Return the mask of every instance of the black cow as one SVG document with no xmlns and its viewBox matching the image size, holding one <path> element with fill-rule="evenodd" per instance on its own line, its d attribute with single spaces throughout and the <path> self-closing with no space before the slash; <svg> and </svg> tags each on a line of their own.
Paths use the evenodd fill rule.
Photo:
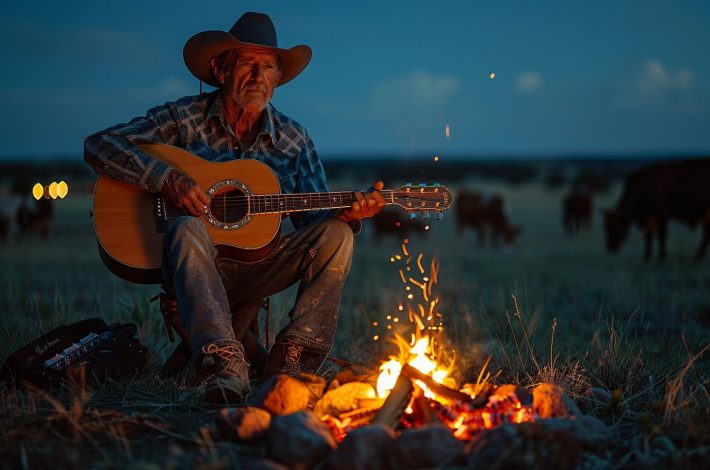
<svg viewBox="0 0 710 470">
<path fill-rule="evenodd" d="M 460 235 L 467 226 L 471 226 L 477 233 L 479 247 L 483 246 L 488 236 L 491 245 L 510 250 L 514 245 L 516 239 L 521 231 L 520 227 L 513 226 L 509 220 L 502 196 L 479 192 L 463 190 L 458 194 L 455 205 L 458 232 Z"/>
<path fill-rule="evenodd" d="M 372 218 L 373 232 L 375 240 L 379 240 L 384 236 L 390 235 L 401 238 L 407 238 L 410 234 L 415 233 L 423 234 L 426 233 L 426 225 L 418 219 L 411 219 L 409 214 L 405 213 L 398 209 L 386 208 Z"/>
<path fill-rule="evenodd" d="M 574 235 L 582 229 L 590 229 L 592 220 L 592 196 L 586 185 L 576 185 L 571 190 L 564 198 L 562 204 L 562 208 L 563 214 L 562 219 L 562 223 L 565 234 L 569 236 Z"/>
<path fill-rule="evenodd" d="M 607 249 L 611 252 L 617 252 L 625 239 L 630 225 L 635 222 L 645 233 L 645 246 L 644 259 L 649 260 L 652 256 L 653 235 L 657 235 L 659 247 L 658 255 L 659 259 L 664 259 L 668 220 L 674 219 L 687 223 L 693 228 L 698 224 L 702 225 L 702 238 L 696 254 L 696 259 L 701 259 L 707 247 L 710 234 L 710 158 L 706 158 L 649 166 L 634 173 L 627 177 L 622 196 L 617 208 L 606 212 L 605 225 Z"/>
</svg>

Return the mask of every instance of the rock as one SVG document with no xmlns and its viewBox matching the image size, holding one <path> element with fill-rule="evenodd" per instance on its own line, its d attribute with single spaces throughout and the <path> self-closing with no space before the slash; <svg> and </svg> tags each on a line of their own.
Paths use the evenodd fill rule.
<svg viewBox="0 0 710 470">
<path fill-rule="evenodd" d="M 290 414 L 307 409 L 311 392 L 307 386 L 301 381 L 284 374 L 279 374 L 268 379 L 255 394 L 254 402 L 274 415 L 280 416 Z"/>
<path fill-rule="evenodd" d="M 376 391 L 372 385 L 366 383 L 356 382 L 350 382 L 327 392 L 315 406 L 314 409 L 316 416 L 321 417 L 328 415 L 338 417 L 340 413 L 356 409 L 359 407 L 358 400 L 363 399 L 372 399 L 377 397 Z"/>
<path fill-rule="evenodd" d="M 305 384 L 309 391 L 309 408 L 312 408 L 318 401 L 323 396 L 326 385 L 325 379 L 315 374 L 305 372 L 301 372 L 296 378 Z"/>
<path fill-rule="evenodd" d="M 578 418 L 582 416 L 582 414 L 577 406 L 576 402 L 572 398 L 564 393 L 562 397 L 564 405 L 567 410 L 568 415 L 571 417 Z"/>
<path fill-rule="evenodd" d="M 222 436 L 226 439 L 233 439 L 247 442 L 259 439 L 265 436 L 271 421 L 271 415 L 266 411 L 262 409 L 254 407 L 244 407 L 242 408 L 226 408 L 221 410 L 219 414 L 215 419 L 215 423 Z"/>
<path fill-rule="evenodd" d="M 585 411 L 589 411 L 601 408 L 604 409 L 608 409 L 612 401 L 612 394 L 607 390 L 601 387 L 590 387 L 583 393 L 584 399 L 581 403 Z"/>
<path fill-rule="evenodd" d="M 494 389 L 491 395 L 493 396 L 504 397 L 512 394 L 516 395 L 518 401 L 522 404 L 528 404 L 532 403 L 532 396 L 529 391 L 528 391 L 519 385 L 511 384 L 505 384 Z"/>
<path fill-rule="evenodd" d="M 610 445 L 611 439 L 611 433 L 609 428 L 602 421 L 592 416 L 586 415 L 582 415 L 576 419 L 561 419 L 557 418 L 540 420 L 538 423 L 551 431 L 564 431 L 572 434 L 577 438 L 585 450 L 594 451 L 604 450 Z"/>
<path fill-rule="evenodd" d="M 414 469 L 447 467 L 465 464 L 464 446 L 461 442 L 455 439 L 448 428 L 440 424 L 429 424 L 418 428 L 405 430 L 394 440 L 388 443 L 385 448 L 386 461 L 390 468 L 401 468 Z"/>
<path fill-rule="evenodd" d="M 337 444 L 326 425 L 319 420 L 310 410 L 287 415 L 274 417 L 268 432 L 268 457 L 284 464 L 293 469 L 307 469 L 313 467 L 326 457 Z"/>
<path fill-rule="evenodd" d="M 533 410 L 541 418 L 569 417 L 569 413 L 565 405 L 563 398 L 564 393 L 558 385 L 548 383 L 544 383 L 537 386 L 533 389 Z"/>
<path fill-rule="evenodd" d="M 364 366 L 352 365 L 343 368 L 335 375 L 328 387 L 328 391 L 339 387 L 345 384 L 353 382 L 358 382 L 369 383 L 376 385 L 378 373 L 374 372 Z"/>
<path fill-rule="evenodd" d="M 324 466 L 325 470 L 386 470 L 385 453 L 386 446 L 394 439 L 394 432 L 389 426 L 382 424 L 374 424 L 352 430 L 335 451 L 330 454 Z"/>
<path fill-rule="evenodd" d="M 468 465 L 473 468 L 500 468 L 509 469 L 520 468 L 545 470 L 549 468 L 564 469 L 574 469 L 581 456 L 581 446 L 573 435 L 564 431 L 550 430 L 537 423 L 516 424 L 508 423 L 489 430 L 484 431 L 466 448 Z"/>
</svg>

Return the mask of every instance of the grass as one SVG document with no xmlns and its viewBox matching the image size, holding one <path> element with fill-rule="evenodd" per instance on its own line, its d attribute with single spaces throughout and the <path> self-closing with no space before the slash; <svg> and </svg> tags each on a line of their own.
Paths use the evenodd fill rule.
<svg viewBox="0 0 710 470">
<path fill-rule="evenodd" d="M 472 232 L 457 236 L 452 212 L 443 222 L 433 222 L 427 237 L 412 236 L 408 249 L 440 260 L 439 283 L 436 288 L 448 346 L 456 355 L 457 380 L 474 383 L 486 362 L 497 383 L 514 382 L 529 386 L 542 382 L 557 382 L 587 410 L 611 426 L 616 439 L 610 453 L 584 456 L 584 467 L 691 464 L 708 457 L 710 405 L 708 394 L 708 335 L 710 260 L 699 263 L 692 260 L 700 234 L 672 224 L 666 262 L 643 263 L 641 236 L 635 229 L 619 256 L 605 255 L 599 217 L 591 230 L 573 239 L 564 238 L 560 224 L 560 192 L 551 192 L 536 184 L 508 187 L 488 182 L 468 181 L 465 186 L 488 188 L 505 194 L 512 207 L 512 221 L 523 226 L 523 233 L 513 253 L 477 247 Z M 147 468 L 237 465 L 245 455 L 258 455 L 260 450 L 214 440 L 209 427 L 214 411 L 199 402 L 199 390 L 158 376 L 156 372 L 171 350 L 156 303 L 149 302 L 159 287 L 128 284 L 112 276 L 99 261 L 88 214 L 91 201 L 78 195 L 58 203 L 55 235 L 47 242 L 31 236 L 0 246 L 0 359 L 51 328 L 98 315 L 108 321 L 137 322 L 141 339 L 151 352 L 148 367 L 137 376 L 109 382 L 90 392 L 65 390 L 52 395 L 7 388 L 0 390 L 0 466 L 16 467 L 90 465 L 97 468 L 129 465 Z M 386 330 L 386 314 L 396 316 L 398 299 L 403 298 L 402 283 L 388 258 L 401 250 L 401 240 L 374 241 L 367 229 L 357 237 L 353 267 L 342 296 L 340 321 L 334 356 L 373 367 L 393 352 L 393 345 L 383 339 L 395 331 L 407 335 L 407 322 L 391 323 L 393 330 Z M 293 289 L 272 298 L 271 336 L 284 325 L 295 293 Z M 587 398 L 590 386 L 608 390 L 611 399 L 600 402 Z M 595 200 L 598 207 L 614 205 L 619 187 Z M 354 186 L 333 181 L 333 189 Z"/>
</svg>

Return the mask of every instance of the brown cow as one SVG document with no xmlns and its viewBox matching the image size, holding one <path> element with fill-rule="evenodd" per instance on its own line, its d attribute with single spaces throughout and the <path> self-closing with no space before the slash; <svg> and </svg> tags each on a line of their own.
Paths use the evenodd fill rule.
<svg viewBox="0 0 710 470">
<path fill-rule="evenodd" d="M 562 209 L 563 213 L 562 220 L 563 228 L 566 235 L 571 236 L 576 234 L 582 229 L 590 229 L 592 221 L 592 196 L 586 185 L 576 185 L 571 190 L 564 198 L 562 204 Z"/>
<path fill-rule="evenodd" d="M 395 236 L 403 239 L 409 237 L 410 234 L 415 233 L 422 234 L 426 233 L 426 224 L 419 219 L 414 219 L 410 218 L 409 214 L 405 213 L 398 209 L 390 208 L 385 208 L 378 214 L 372 218 L 373 234 L 375 240 L 379 240 L 384 236 Z"/>
<path fill-rule="evenodd" d="M 507 250 L 512 248 L 518 235 L 521 231 L 520 227 L 514 226 L 509 221 L 508 214 L 501 196 L 465 190 L 458 194 L 455 206 L 458 232 L 460 235 L 467 226 L 471 226 L 477 233 L 479 247 L 483 246 L 488 235 L 490 244 Z"/>
<path fill-rule="evenodd" d="M 27 197 L 22 200 L 16 214 L 16 222 L 21 233 L 25 233 L 37 230 L 43 239 L 48 239 L 52 231 L 53 219 L 53 205 L 51 199 L 41 198 L 37 201 L 31 198 Z"/>
<path fill-rule="evenodd" d="M 701 241 L 695 256 L 700 260 L 705 253 L 710 235 L 710 158 L 704 158 L 650 166 L 636 172 L 627 177 L 621 199 L 616 209 L 606 212 L 605 225 L 607 249 L 611 252 L 617 252 L 625 239 L 630 225 L 634 222 L 645 232 L 645 244 L 644 259 L 649 260 L 652 256 L 654 235 L 657 235 L 659 247 L 658 255 L 659 259 L 664 259 L 668 220 L 675 219 L 688 223 L 692 228 L 701 223 L 702 227 Z"/>
</svg>

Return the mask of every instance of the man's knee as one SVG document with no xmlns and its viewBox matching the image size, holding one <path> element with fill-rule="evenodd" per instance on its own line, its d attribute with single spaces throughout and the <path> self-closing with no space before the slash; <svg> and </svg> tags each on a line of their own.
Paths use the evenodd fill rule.
<svg viewBox="0 0 710 470">
<path fill-rule="evenodd" d="M 201 221 L 194 217 L 188 216 L 181 216 L 174 220 L 167 229 L 164 241 L 165 249 L 170 253 L 176 250 L 181 251 L 191 251 L 198 250 L 203 251 L 208 255 L 212 257 L 214 249 L 211 239 L 206 229 Z"/>
<path fill-rule="evenodd" d="M 345 222 L 336 218 L 328 218 L 323 223 L 323 232 L 321 237 L 328 245 L 332 244 L 348 251 L 352 251 L 354 240 L 352 228 Z"/>
<path fill-rule="evenodd" d="M 197 218 L 189 216 L 181 216 L 176 219 L 169 225 L 165 235 L 166 239 L 171 241 L 176 240 L 181 240 L 190 239 L 201 240 L 208 236 L 208 235 L 202 223 Z"/>
</svg>

